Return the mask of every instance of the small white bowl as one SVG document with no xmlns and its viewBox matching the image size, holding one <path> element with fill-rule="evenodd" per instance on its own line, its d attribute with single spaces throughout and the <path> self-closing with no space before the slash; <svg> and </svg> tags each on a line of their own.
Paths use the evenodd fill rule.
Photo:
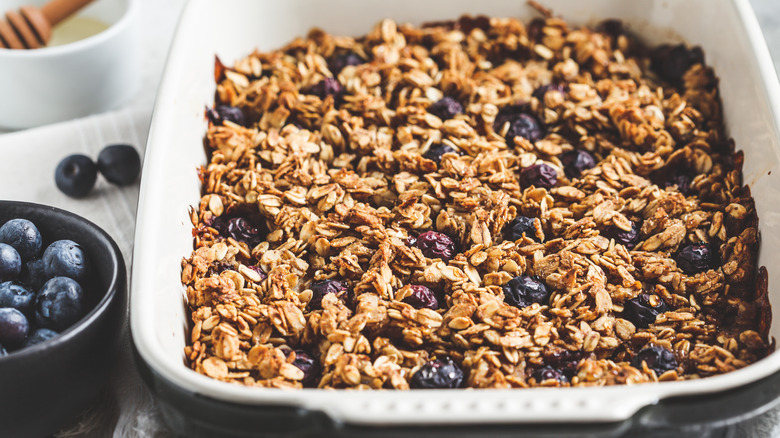
<svg viewBox="0 0 780 438">
<path fill-rule="evenodd" d="M 0 49 L 0 127 L 8 129 L 23 129 L 81 117 L 115 108 L 135 94 L 140 85 L 139 45 L 136 22 L 138 5 L 136 0 L 98 0 L 77 14 L 101 21 L 109 25 L 107 29 L 92 36 L 64 45 L 31 50 Z M 27 4 L 42 6 L 47 0 L 0 0 L 0 14 Z"/>
</svg>

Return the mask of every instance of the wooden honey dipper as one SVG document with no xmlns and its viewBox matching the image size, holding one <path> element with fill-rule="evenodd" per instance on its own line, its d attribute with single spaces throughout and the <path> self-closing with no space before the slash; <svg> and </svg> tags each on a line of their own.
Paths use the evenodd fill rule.
<svg viewBox="0 0 780 438">
<path fill-rule="evenodd" d="M 21 49 L 35 49 L 47 45 L 51 37 L 53 27 L 91 2 L 93 0 L 52 0 L 40 8 L 29 6 L 21 7 L 19 11 L 9 11 L 5 14 L 6 20 L 0 19 L 0 48 Z"/>
</svg>

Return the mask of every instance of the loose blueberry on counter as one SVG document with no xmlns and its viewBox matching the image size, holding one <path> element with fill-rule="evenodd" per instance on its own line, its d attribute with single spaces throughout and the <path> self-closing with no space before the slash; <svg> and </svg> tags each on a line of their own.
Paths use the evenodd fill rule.
<svg viewBox="0 0 780 438">
<path fill-rule="evenodd" d="M 683 174 L 679 174 L 674 176 L 668 181 L 663 184 L 664 188 L 669 187 L 676 186 L 678 191 L 685 196 L 688 196 L 692 194 L 692 189 L 691 187 L 692 179 L 689 175 Z"/>
<path fill-rule="evenodd" d="M 222 125 L 225 120 L 245 127 L 246 120 L 243 112 L 240 108 L 227 105 L 218 105 L 212 109 L 207 109 L 207 116 L 210 121 L 216 125 Z"/>
<path fill-rule="evenodd" d="M 28 320 L 19 310 L 12 308 L 0 308 L 0 344 L 13 349 L 19 346 L 23 343 L 29 332 L 30 326 Z"/>
<path fill-rule="evenodd" d="M 533 185 L 538 188 L 544 188 L 549 189 L 555 186 L 558 181 L 558 175 L 556 170 L 547 164 L 542 163 L 532 165 L 525 168 L 520 172 L 520 182 L 526 187 Z"/>
<path fill-rule="evenodd" d="M 626 231 L 614 225 L 610 226 L 606 233 L 605 233 L 607 237 L 614 239 L 616 243 L 622 245 L 629 250 L 634 248 L 640 239 L 639 233 L 640 229 L 636 222 L 631 221 L 631 231 Z"/>
<path fill-rule="evenodd" d="M 439 258 L 446 262 L 450 260 L 454 255 L 455 249 L 455 245 L 450 237 L 443 233 L 432 231 L 428 231 L 421 234 L 417 237 L 416 245 L 427 258 Z"/>
<path fill-rule="evenodd" d="M 402 302 L 406 303 L 417 309 L 427 308 L 430 309 L 435 310 L 439 308 L 439 303 L 437 298 L 433 291 L 424 285 L 409 285 L 413 292 L 402 300 Z"/>
<path fill-rule="evenodd" d="M 367 61 L 361 57 L 353 52 L 348 52 L 343 54 L 337 55 L 332 57 L 328 63 L 328 67 L 332 74 L 336 77 L 346 66 L 355 66 L 363 64 Z"/>
<path fill-rule="evenodd" d="M 11 219 L 0 227 L 0 243 L 4 243 L 14 247 L 19 254 L 23 262 L 33 259 L 39 255 L 42 247 L 42 237 L 38 229 L 31 221 L 24 219 Z"/>
<path fill-rule="evenodd" d="M 84 294 L 80 285 L 73 279 L 66 277 L 54 277 L 44 284 L 37 297 L 35 319 L 39 326 L 59 331 L 66 329 L 76 322 L 83 315 L 84 303 Z"/>
<path fill-rule="evenodd" d="M 313 281 L 308 288 L 312 291 L 312 297 L 309 303 L 309 308 L 312 310 L 322 310 L 322 300 L 327 294 L 334 293 L 338 294 L 338 293 L 347 289 L 346 285 L 340 281 L 336 280 L 329 279 L 325 280 Z"/>
<path fill-rule="evenodd" d="M 308 91 L 308 93 L 318 96 L 320 99 L 324 100 L 328 96 L 332 96 L 337 100 L 344 92 L 343 88 L 337 79 L 331 78 L 326 78 L 311 87 Z"/>
<path fill-rule="evenodd" d="M 582 172 L 595 167 L 596 163 L 595 158 L 589 152 L 582 150 L 572 150 L 561 155 L 560 158 L 564 168 L 564 172 L 567 177 L 571 179 L 581 177 Z"/>
<path fill-rule="evenodd" d="M 0 283 L 0 308 L 14 308 L 28 315 L 33 310 L 36 296 L 35 293 L 20 285 L 9 281 Z"/>
<path fill-rule="evenodd" d="M 59 163 L 55 171 L 55 182 L 58 189 L 68 196 L 75 198 L 80 198 L 86 196 L 94 186 L 97 178 L 97 167 L 90 157 L 79 154 L 74 154 L 66 157 Z"/>
<path fill-rule="evenodd" d="M 316 361 L 307 353 L 303 350 L 298 349 L 294 350 L 295 358 L 292 364 L 304 372 L 304 377 L 301 382 L 307 386 L 313 383 L 317 375 L 318 365 Z"/>
<path fill-rule="evenodd" d="M 453 153 L 460 154 L 457 150 L 450 146 L 442 143 L 433 143 L 429 148 L 423 155 L 424 158 L 434 161 L 438 166 L 441 162 L 442 156 L 446 153 Z"/>
<path fill-rule="evenodd" d="M 514 136 L 521 136 L 532 142 L 534 142 L 544 137 L 545 134 L 543 128 L 535 117 L 527 113 L 525 105 L 514 105 L 502 108 L 497 115 L 494 124 L 494 130 L 498 133 L 502 132 L 506 123 L 509 122 L 509 128 L 506 133 L 505 138 L 510 147 L 513 143 Z"/>
<path fill-rule="evenodd" d="M 22 267 L 22 262 L 19 253 L 11 246 L 4 243 L 0 243 L 0 281 L 5 281 L 15 279 L 20 274 Z"/>
<path fill-rule="evenodd" d="M 564 84 L 557 84 L 552 83 L 544 85 L 538 87 L 533 91 L 532 96 L 536 98 L 541 102 L 544 103 L 544 98 L 548 91 L 557 91 L 561 93 L 561 94 L 565 94 L 567 90 L 567 86 Z"/>
<path fill-rule="evenodd" d="M 537 242 L 541 241 L 536 235 L 534 225 L 535 219 L 519 215 L 518 215 L 504 227 L 504 236 L 505 240 L 512 241 L 516 241 L 524 236 L 528 237 Z"/>
<path fill-rule="evenodd" d="M 449 96 L 445 96 L 427 108 L 428 112 L 436 116 L 442 120 L 447 120 L 451 119 L 457 115 L 463 113 L 463 106 L 456 100 Z"/>
<path fill-rule="evenodd" d="M 640 370 L 642 369 L 642 361 L 646 363 L 648 368 L 653 369 L 658 377 L 659 376 L 667 371 L 676 369 L 678 365 L 673 353 L 665 348 L 658 346 L 651 346 L 645 348 L 638 352 L 631 362 L 631 366 L 632 366 Z"/>
<path fill-rule="evenodd" d="M 682 248 L 675 257 L 678 266 L 686 275 L 692 275 L 715 268 L 717 263 L 717 256 L 711 248 L 706 244 L 691 244 Z"/>
<path fill-rule="evenodd" d="M 448 357 L 443 358 L 430 361 L 423 365 L 411 378 L 411 387 L 419 389 L 431 389 L 454 388 L 460 387 L 464 377 L 463 371 Z"/>
<path fill-rule="evenodd" d="M 8 354 L 5 348 L 1 345 L 0 346 L 0 356 L 4 356 Z"/>
<path fill-rule="evenodd" d="M 538 303 L 544 305 L 549 303 L 550 293 L 545 285 L 538 276 L 520 275 L 512 279 L 502 286 L 504 297 L 504 301 L 508 304 L 521 309 L 531 305 L 533 303 Z"/>
<path fill-rule="evenodd" d="M 22 270 L 18 278 L 18 281 L 35 291 L 39 290 L 42 285 L 51 278 L 46 273 L 45 265 L 42 258 L 38 258 L 24 263 Z"/>
<path fill-rule="evenodd" d="M 551 366 L 546 366 L 537 369 L 533 372 L 532 376 L 536 381 L 538 385 L 547 380 L 553 379 L 561 383 L 569 383 L 568 378 L 563 374 L 561 370 L 554 368 Z"/>
<path fill-rule="evenodd" d="M 698 63 L 703 63 L 704 57 L 703 53 L 700 47 L 696 47 L 689 49 L 683 43 L 675 46 L 663 45 L 655 49 L 651 55 L 651 68 L 663 79 L 670 82 L 679 82 L 691 66 Z"/>
<path fill-rule="evenodd" d="M 50 278 L 58 276 L 69 277 L 75 280 L 81 280 L 84 276 L 87 266 L 87 262 L 86 257 L 80 245 L 70 240 L 59 240 L 54 242 L 46 248 L 42 257 L 46 276 Z"/>
<path fill-rule="evenodd" d="M 24 342 L 21 348 L 26 348 L 37 344 L 53 338 L 59 335 L 59 333 L 55 331 L 45 328 L 38 328 L 30 334 Z"/>
<path fill-rule="evenodd" d="M 141 169 L 141 160 L 139 154 L 133 146 L 121 144 L 107 146 L 98 154 L 97 165 L 98 169 L 107 181 L 116 185 L 123 186 L 132 184 L 139 176 Z"/>
<path fill-rule="evenodd" d="M 666 303 L 660 297 L 647 294 L 641 294 L 636 297 L 625 302 L 623 316 L 638 328 L 647 328 L 650 324 L 654 323 L 658 315 L 668 310 Z M 655 301 L 655 305 L 651 304 Z"/>
</svg>

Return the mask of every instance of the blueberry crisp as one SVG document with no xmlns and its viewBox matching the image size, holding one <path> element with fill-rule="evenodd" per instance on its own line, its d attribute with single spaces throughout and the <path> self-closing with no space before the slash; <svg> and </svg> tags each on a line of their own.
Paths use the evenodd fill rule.
<svg viewBox="0 0 780 438">
<path fill-rule="evenodd" d="M 181 262 L 190 320 L 185 356 L 191 369 L 219 380 L 253 386 L 284 388 L 422 389 L 596 386 L 696 379 L 743 368 L 772 352 L 766 269 L 757 266 L 758 220 L 750 189 L 742 183 L 743 156 L 725 133 L 716 77 L 701 50 L 684 45 L 644 46 L 614 22 L 592 28 L 575 28 L 551 16 L 526 24 L 511 18 L 465 17 L 416 27 L 384 20 L 361 38 L 333 36 L 317 29 L 274 52 L 254 52 L 230 66 L 215 61 L 216 95 L 205 112 L 207 163 L 197 170 L 203 188 L 200 202 L 191 208 L 195 250 Z M 69 278 L 43 287 L 34 320 L 55 331 L 71 318 L 69 303 L 80 296 Z M 4 299 L 21 309 L 29 307 L 27 291 L 8 288 Z M 78 278 L 78 272 L 63 271 L 57 259 L 44 255 L 44 272 Z M 23 337 L 10 331 L 2 346 L 18 346 Z M 19 269 L 10 258 L 3 279 Z M 59 312 L 41 313 L 57 303 Z M 10 309 L 5 321 L 19 317 Z M 72 257 L 64 246 L 58 256 Z"/>
</svg>

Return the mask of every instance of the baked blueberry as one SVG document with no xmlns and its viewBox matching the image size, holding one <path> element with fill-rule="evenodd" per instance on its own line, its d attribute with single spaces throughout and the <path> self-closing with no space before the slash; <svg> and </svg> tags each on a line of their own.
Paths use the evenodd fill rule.
<svg viewBox="0 0 780 438">
<path fill-rule="evenodd" d="M 678 266 L 686 275 L 694 275 L 698 273 L 713 269 L 717 266 L 717 256 L 708 244 L 690 244 L 682 248 L 675 257 Z"/>
<path fill-rule="evenodd" d="M 549 303 L 550 293 L 545 285 L 538 276 L 520 275 L 512 279 L 502 286 L 504 297 L 504 301 L 508 304 L 521 309 L 531 305 L 533 303 L 538 303 L 544 305 Z"/>
<path fill-rule="evenodd" d="M 525 138 L 530 141 L 534 142 L 544 137 L 545 133 L 541 125 L 535 117 L 527 113 L 525 105 L 517 105 L 513 106 L 508 106 L 501 109 L 496 117 L 494 124 L 494 129 L 497 133 L 501 133 L 508 122 L 509 126 L 506 132 L 505 138 L 509 146 L 514 144 L 514 137 L 519 136 Z"/>
<path fill-rule="evenodd" d="M 13 308 L 0 308 L 0 344 L 11 349 L 21 346 L 29 332 L 30 326 L 28 321 L 24 314 L 18 310 Z"/>
<path fill-rule="evenodd" d="M 564 84 L 557 84 L 551 83 L 544 85 L 538 87 L 533 91 L 532 96 L 538 99 L 542 103 L 544 103 L 544 98 L 548 91 L 557 91 L 564 95 L 567 91 L 567 86 Z"/>
<path fill-rule="evenodd" d="M 650 324 L 654 323 L 658 315 L 669 310 L 666 304 L 658 295 L 641 294 L 636 297 L 625 302 L 623 315 L 625 319 L 629 320 L 638 328 L 647 328 Z"/>
<path fill-rule="evenodd" d="M 66 329 L 82 317 L 84 309 L 84 293 L 79 283 L 69 277 L 54 277 L 45 283 L 37 295 L 35 317 L 37 324 L 41 327 L 59 331 Z"/>
<path fill-rule="evenodd" d="M 327 77 L 308 89 L 308 93 L 318 96 L 320 99 L 324 100 L 328 96 L 332 96 L 338 100 L 342 96 L 344 92 L 343 88 L 337 79 Z"/>
<path fill-rule="evenodd" d="M 430 309 L 435 310 L 439 308 L 439 303 L 437 298 L 433 291 L 424 285 L 411 285 L 409 286 L 412 290 L 412 293 L 401 301 L 408 304 L 417 309 L 427 308 Z"/>
<path fill-rule="evenodd" d="M 560 156 L 561 163 L 563 164 L 565 175 L 571 179 L 580 177 L 583 171 L 593 168 L 596 164 L 595 158 L 589 152 L 582 150 L 573 150 L 565 153 Z"/>
<path fill-rule="evenodd" d="M 416 372 L 411 376 L 411 387 L 419 389 L 431 389 L 454 388 L 459 388 L 465 375 L 458 365 L 453 362 L 451 358 L 446 357 L 441 359 L 432 360 L 426 363 Z"/>
<path fill-rule="evenodd" d="M 18 252 L 11 246 L 4 243 L 0 243 L 0 281 L 5 281 L 15 279 L 20 274 L 22 266 L 21 258 Z"/>
<path fill-rule="evenodd" d="M 97 178 L 97 167 L 90 157 L 79 154 L 74 154 L 66 157 L 59 163 L 55 171 L 55 182 L 58 189 L 68 196 L 75 198 L 80 198 L 86 196 L 94 186 Z"/>
<path fill-rule="evenodd" d="M 423 155 L 424 158 L 434 161 L 438 166 L 441 162 L 442 156 L 446 153 L 453 153 L 460 154 L 457 150 L 450 146 L 442 143 L 433 143 Z"/>
<path fill-rule="evenodd" d="M 447 120 L 451 119 L 457 115 L 463 113 L 463 106 L 456 100 L 449 96 L 445 96 L 428 107 L 428 112 L 436 116 L 442 120 Z"/>
<path fill-rule="evenodd" d="M 535 220 L 536 219 L 518 215 L 504 227 L 504 239 L 510 241 L 515 241 L 525 236 L 539 243 L 539 239 L 536 235 L 534 224 Z"/>
<path fill-rule="evenodd" d="M 673 353 L 667 349 L 659 346 L 649 346 L 638 352 L 631 362 L 631 366 L 641 370 L 643 361 L 647 366 L 647 367 L 654 370 L 657 376 L 659 376 L 667 371 L 676 369 L 678 365 Z"/>
<path fill-rule="evenodd" d="M 668 187 L 676 186 L 678 191 L 685 196 L 688 196 L 692 194 L 692 190 L 691 186 L 692 180 L 691 176 L 684 174 L 679 174 L 671 177 L 670 180 L 665 182 L 663 186 Z"/>
<path fill-rule="evenodd" d="M 241 108 L 228 105 L 218 105 L 212 109 L 207 109 L 207 116 L 211 122 L 217 125 L 222 125 L 224 121 L 229 121 L 238 125 L 245 126 L 246 119 Z"/>
<path fill-rule="evenodd" d="M 0 227 L 0 243 L 4 243 L 14 247 L 19 254 L 23 262 L 25 262 L 39 256 L 42 245 L 42 237 L 38 229 L 31 221 L 24 219 L 11 219 Z"/>
<path fill-rule="evenodd" d="M 538 188 L 544 188 L 549 189 L 555 186 L 558 181 L 558 175 L 556 170 L 547 164 L 542 163 L 532 165 L 525 168 L 520 172 L 520 182 L 527 187 L 532 185 Z"/>
<path fill-rule="evenodd" d="M 640 239 L 639 233 L 640 229 L 636 222 L 631 221 L 631 231 L 626 231 L 614 225 L 610 226 L 605 234 L 606 236 L 615 240 L 615 243 L 622 245 L 629 250 L 634 248 Z"/>
<path fill-rule="evenodd" d="M 116 185 L 123 186 L 132 184 L 139 176 L 141 169 L 141 160 L 139 154 L 133 146 L 121 144 L 107 146 L 98 154 L 97 165 L 98 169 L 107 181 Z"/>
<path fill-rule="evenodd" d="M 312 297 L 309 303 L 309 308 L 312 310 L 318 310 L 322 309 L 322 299 L 328 294 L 333 293 L 337 294 L 347 289 L 345 284 L 337 280 L 328 279 L 311 282 L 309 288 L 312 292 Z"/>
<path fill-rule="evenodd" d="M 53 338 L 59 335 L 57 332 L 46 328 L 39 328 L 30 333 L 21 347 L 25 348 L 29 347 Z"/>
<path fill-rule="evenodd" d="M 416 245 L 427 258 L 439 258 L 446 262 L 450 260 L 454 255 L 455 249 L 455 245 L 450 237 L 443 233 L 432 231 L 428 231 L 421 234 L 417 237 Z"/>
<path fill-rule="evenodd" d="M 331 58 L 328 63 L 328 67 L 332 74 L 336 77 L 346 66 L 355 66 L 363 64 L 367 61 L 361 57 L 353 52 L 347 52 L 342 54 L 336 55 Z"/>
<path fill-rule="evenodd" d="M 704 57 L 701 48 L 695 47 L 690 49 L 684 44 L 680 44 L 675 46 L 665 45 L 660 46 L 653 51 L 651 55 L 651 68 L 663 79 L 669 82 L 676 83 L 680 82 L 684 74 L 694 65 L 699 63 L 703 63 Z"/>
<path fill-rule="evenodd" d="M 316 361 L 307 353 L 303 350 L 298 349 L 294 350 L 295 358 L 292 363 L 295 366 L 304 372 L 304 377 L 301 382 L 307 386 L 313 383 L 317 377 L 318 365 Z"/>
<path fill-rule="evenodd" d="M 23 286 L 9 281 L 0 283 L 0 308 L 14 308 L 28 315 L 33 310 L 35 301 L 35 293 L 29 290 Z"/>
<path fill-rule="evenodd" d="M 250 269 L 255 272 L 261 277 L 261 281 L 265 280 L 267 278 L 267 274 L 264 271 L 260 266 L 246 266 Z"/>
<path fill-rule="evenodd" d="M 70 240 L 58 240 L 49 245 L 44 252 L 42 259 L 44 265 L 45 275 L 49 278 L 60 276 L 69 277 L 79 281 L 83 278 L 87 268 L 87 262 L 86 257 L 80 245 Z"/>
<path fill-rule="evenodd" d="M 536 380 L 537 384 L 541 384 L 543 382 L 548 380 L 553 379 L 561 383 L 568 383 L 569 381 L 566 375 L 564 375 L 562 371 L 551 366 L 546 366 L 537 369 L 533 372 L 532 377 Z"/>
<path fill-rule="evenodd" d="M 259 228 L 255 227 L 246 219 L 242 217 L 228 219 L 227 231 L 226 229 L 228 235 L 237 241 L 247 243 L 252 248 L 262 241 L 262 237 Z"/>
</svg>

